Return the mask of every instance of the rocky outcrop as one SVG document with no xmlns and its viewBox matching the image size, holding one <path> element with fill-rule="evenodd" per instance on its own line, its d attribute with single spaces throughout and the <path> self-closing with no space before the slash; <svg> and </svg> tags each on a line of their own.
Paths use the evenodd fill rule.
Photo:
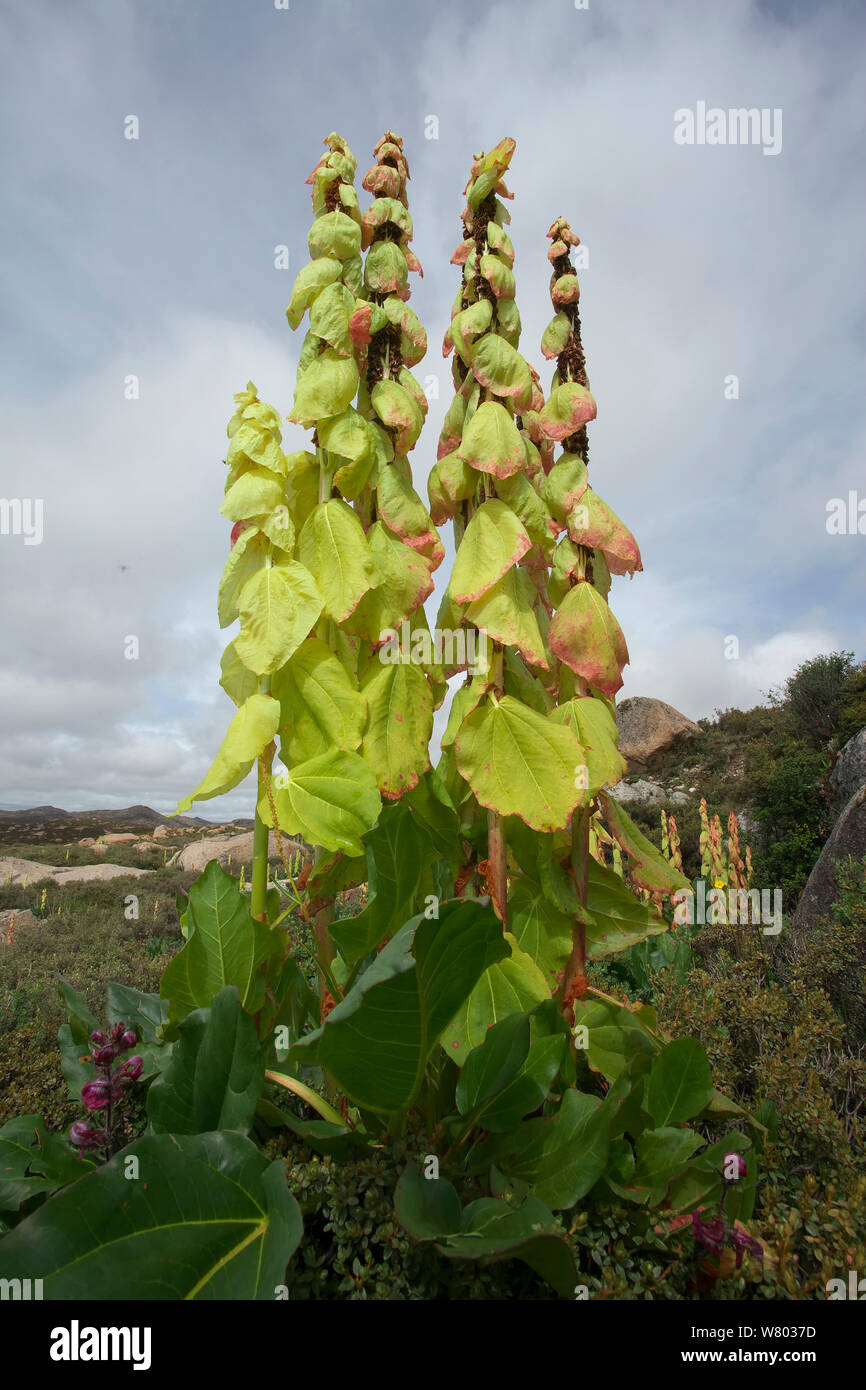
<svg viewBox="0 0 866 1390">
<path fill-rule="evenodd" d="M 858 790 L 866 784 L 866 726 L 847 742 L 839 754 L 830 776 L 830 808 L 839 814 Z"/>
<path fill-rule="evenodd" d="M 250 866 L 252 862 L 254 836 L 252 831 L 237 835 L 207 838 L 184 846 L 170 862 L 172 866 L 200 874 L 211 860 L 216 860 L 222 867 L 233 870 L 243 865 Z M 283 850 L 287 857 L 300 854 L 304 860 L 310 856 L 310 849 L 302 842 L 282 835 Z M 276 834 L 272 830 L 269 834 L 268 859 L 280 860 Z"/>
<path fill-rule="evenodd" d="M 626 760 L 629 772 L 642 772 L 657 766 L 664 756 L 685 741 L 701 733 L 697 725 L 670 705 L 660 700 L 643 697 L 632 697 L 621 702 L 617 707 L 616 713 L 619 738 L 619 751 Z"/>
<path fill-rule="evenodd" d="M 644 779 L 639 779 L 632 783 L 621 782 L 610 789 L 610 796 L 621 804 L 635 802 L 651 805 L 679 805 L 688 803 L 690 797 L 684 792 L 679 790 L 669 791 L 657 783 Z"/>
<path fill-rule="evenodd" d="M 109 845 L 116 844 L 135 843 L 139 838 L 135 833 L 129 832 L 105 834 L 102 838 L 103 843 Z"/>
<path fill-rule="evenodd" d="M 0 912 L 0 945 L 7 944 L 11 945 L 15 934 L 21 927 L 34 926 L 39 922 L 30 909 L 10 909 Z"/>
<path fill-rule="evenodd" d="M 125 876 L 138 877 L 154 872 L 146 869 L 109 864 L 101 864 L 75 867 L 47 865 L 14 857 L 0 858 L 0 885 L 24 886 L 48 880 L 60 886 L 76 882 L 97 882 Z"/>
<path fill-rule="evenodd" d="M 793 918 L 793 927 L 807 926 L 829 912 L 838 895 L 836 879 L 836 866 L 851 854 L 859 862 L 866 854 L 866 783 L 853 794 L 837 821 L 806 884 Z"/>
</svg>

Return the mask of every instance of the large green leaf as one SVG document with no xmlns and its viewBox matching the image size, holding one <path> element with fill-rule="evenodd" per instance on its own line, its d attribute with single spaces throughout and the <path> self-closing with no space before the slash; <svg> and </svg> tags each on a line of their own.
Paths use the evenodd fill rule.
<svg viewBox="0 0 866 1390">
<path fill-rule="evenodd" d="M 157 1133 L 200 1134 L 226 1129 L 248 1133 L 264 1083 L 264 1060 L 253 1020 L 242 1009 L 236 987 L 226 986 L 216 994 L 210 1006 L 191 1012 L 181 1024 L 169 1067 L 152 1083 L 147 1096 L 147 1110 L 151 1128 Z"/>
<path fill-rule="evenodd" d="M 612 834 L 628 857 L 625 863 L 631 878 L 636 884 L 653 892 L 672 893 L 678 890 L 692 891 L 692 884 L 661 853 L 638 828 L 618 803 L 607 792 L 601 792 L 600 801 L 606 822 Z"/>
<path fill-rule="evenodd" d="M 292 329 L 297 329 L 307 308 L 312 304 L 325 287 L 341 278 L 342 268 L 340 261 L 334 258 L 324 257 L 306 264 L 296 277 L 289 306 L 286 311 L 288 321 Z"/>
<path fill-rule="evenodd" d="M 604 1170 L 610 1143 L 608 1129 L 611 1105 L 571 1088 L 565 1091 L 559 1110 L 554 1116 L 536 1118 L 524 1122 L 511 1132 L 485 1142 L 478 1151 L 472 1165 L 491 1162 L 511 1177 L 530 1184 L 536 1197 L 554 1209 L 568 1209 L 592 1188 Z"/>
<path fill-rule="evenodd" d="M 361 838 L 375 824 L 382 807 L 374 773 L 362 758 L 355 753 L 331 748 L 329 752 L 315 757 L 292 768 L 276 785 L 274 800 L 279 827 L 289 834 L 300 834 L 309 844 L 333 851 L 341 850 L 352 857 L 364 853 Z M 273 826 L 268 796 L 263 796 L 258 805 L 258 813 L 266 825 Z"/>
<path fill-rule="evenodd" d="M 513 936 L 506 933 L 503 938 L 511 953 L 491 965 L 481 976 L 443 1032 L 441 1046 L 458 1066 L 463 1066 L 470 1052 L 482 1043 L 490 1027 L 511 1014 L 528 1012 L 551 996 L 543 975 L 531 957 L 521 950 Z"/>
<path fill-rule="evenodd" d="M 234 787 L 248 775 L 256 759 L 275 736 L 279 725 L 280 707 L 278 701 L 265 694 L 257 693 L 250 696 L 236 712 L 210 769 L 196 789 L 178 803 L 178 813 L 188 811 L 194 802 L 212 798 L 222 794 Z"/>
<path fill-rule="evenodd" d="M 597 998 L 590 993 L 585 998 L 574 1002 L 574 1015 L 575 1029 L 585 1029 L 587 1033 L 578 1032 L 578 1046 L 582 1037 L 586 1038 L 585 1055 L 591 1068 L 599 1072 L 612 1084 L 626 1068 L 636 1052 L 654 1056 L 660 1051 L 660 1043 L 641 1015 L 646 1013 L 645 1007 L 636 1005 L 629 1008 L 616 1004 L 614 1000 Z"/>
<path fill-rule="evenodd" d="M 683 1037 L 674 1040 L 664 1046 L 654 1060 L 646 1082 L 645 1105 L 657 1126 L 673 1126 L 695 1117 L 709 1104 L 713 1095 L 712 1075 L 710 1065 L 704 1048 L 695 1038 Z"/>
<path fill-rule="evenodd" d="M 545 975 L 551 995 L 572 950 L 572 918 L 547 898 L 542 888 L 534 879 L 521 874 L 509 886 L 509 925 L 522 950 L 532 958 Z"/>
<path fill-rule="evenodd" d="M 582 581 L 569 590 L 554 616 L 549 629 L 549 643 L 552 652 L 576 673 L 605 694 L 614 696 L 623 684 L 621 672 L 629 659 L 626 643 L 621 629 L 606 602 L 592 584 Z"/>
<path fill-rule="evenodd" d="M 283 944 L 281 933 L 252 918 L 248 895 L 241 892 L 238 882 L 212 860 L 189 890 L 189 935 L 186 945 L 167 965 L 160 982 L 160 996 L 169 1000 L 169 1017 L 172 1022 L 180 1021 L 195 1009 L 207 1007 L 225 985 L 234 985 L 238 990 L 241 1004 L 248 1013 L 255 1014 L 265 1002 L 265 977 L 262 966 L 282 954 Z"/>
<path fill-rule="evenodd" d="M 292 412 L 288 418 L 292 422 L 306 428 L 316 424 L 320 419 L 341 414 L 351 403 L 358 388 L 359 374 L 354 358 L 340 356 L 333 348 L 327 348 L 313 360 L 297 381 Z"/>
<path fill-rule="evenodd" d="M 372 525 L 366 538 L 382 581 L 366 592 L 344 626 L 347 632 L 362 636 L 374 644 L 380 643 L 388 632 L 398 629 L 403 620 L 416 610 L 432 592 L 431 561 L 404 542 L 381 520 Z"/>
<path fill-rule="evenodd" d="M 289 1059 L 320 1064 L 355 1103 L 372 1111 L 389 1112 L 411 1105 L 418 1094 L 429 1054 L 464 999 L 469 995 L 483 971 L 508 952 L 494 911 L 471 900 L 456 900 L 441 904 L 439 919 L 412 918 L 387 944 L 342 1001 L 332 1011 L 321 1028 L 294 1046 Z"/>
<path fill-rule="evenodd" d="M 531 579 L 525 571 L 514 566 L 502 578 L 466 609 L 466 619 L 488 635 L 491 640 L 518 649 L 531 664 L 545 669 L 549 666 L 541 633 L 533 605 L 537 592 Z"/>
<path fill-rule="evenodd" d="M 411 1163 L 401 1175 L 396 1186 L 394 1202 L 396 1219 L 414 1239 L 422 1241 L 440 1239 L 460 1231 L 462 1212 L 459 1196 L 452 1183 L 446 1179 L 425 1176 Z"/>
<path fill-rule="evenodd" d="M 174 1045 L 163 1038 L 163 1027 L 168 1019 L 168 1002 L 157 994 L 143 992 L 117 982 L 109 982 L 107 989 L 107 1018 L 110 1025 L 120 1022 L 136 1032 L 136 1043 L 131 1051 L 142 1057 L 143 1067 L 140 1079 L 145 1080 L 160 1073 L 169 1064 Z"/>
<path fill-rule="evenodd" d="M 194 1136 L 146 1135 L 49 1200 L 0 1242 L 0 1277 L 42 1278 L 44 1299 L 52 1300 L 274 1300 L 276 1287 L 284 1282 L 286 1264 L 302 1238 L 301 1211 L 287 1187 L 284 1162 L 269 1162 L 247 1138 L 231 1131 Z M 128 1177 L 130 1158 L 137 1158 L 138 1177 Z"/>
<path fill-rule="evenodd" d="M 530 549 L 531 540 L 523 525 L 506 504 L 498 499 L 490 499 L 475 511 L 467 526 L 458 549 L 449 585 L 448 592 L 454 602 L 462 604 L 478 599 L 499 580 Z"/>
<path fill-rule="evenodd" d="M 251 527 L 242 532 L 231 549 L 225 564 L 218 591 L 218 616 L 221 629 L 227 626 L 238 618 L 238 597 L 248 579 L 265 565 L 269 544 L 263 533 Z"/>
<path fill-rule="evenodd" d="M 565 1056 L 567 1027 L 554 1002 L 548 999 L 530 1014 L 512 1014 L 490 1027 L 481 1044 L 470 1052 L 461 1070 L 456 1092 L 456 1099 L 459 1112 L 492 1133 L 508 1131 L 521 1119 L 544 1102 Z"/>
<path fill-rule="evenodd" d="M 476 470 L 504 479 L 526 466 L 526 457 L 523 439 L 511 413 L 500 402 L 488 401 L 481 404 L 465 428 L 458 452 L 460 458 Z"/>
<path fill-rule="evenodd" d="M 557 707 L 550 716 L 554 722 L 565 724 L 572 728 L 586 754 L 588 792 L 592 796 L 603 787 L 616 784 L 623 776 L 626 765 L 618 750 L 618 737 L 615 719 L 607 705 L 600 699 L 593 697 L 577 697 Z"/>
<path fill-rule="evenodd" d="M 323 599 L 310 573 L 304 565 L 291 561 L 264 567 L 248 579 L 238 597 L 241 632 L 235 640 L 235 650 L 238 657 L 249 670 L 260 676 L 276 671 L 286 662 L 307 636 L 322 612 Z"/>
<path fill-rule="evenodd" d="M 303 643 L 273 680 L 271 690 L 280 703 L 280 726 L 281 752 L 288 763 L 295 764 L 327 752 L 332 748 L 354 751 L 359 747 L 366 718 L 366 699 L 359 693 L 356 683 L 327 645 L 317 637 L 311 636 Z"/>
<path fill-rule="evenodd" d="M 354 965 L 389 937 L 422 906 L 424 898 L 433 890 L 431 866 L 439 857 L 439 851 L 430 838 L 420 832 L 405 801 L 386 807 L 377 825 L 365 838 L 368 872 L 369 900 L 359 915 L 333 923 L 328 931 L 348 965 Z"/>
<path fill-rule="evenodd" d="M 551 1211 L 534 1194 L 526 1194 L 519 1203 L 493 1198 L 479 1198 L 462 1210 L 455 1187 L 447 1179 L 426 1177 L 411 1163 L 400 1177 L 395 1194 L 395 1212 L 400 1223 L 415 1240 L 435 1240 L 440 1253 L 452 1259 L 491 1261 L 510 1258 L 520 1258 L 551 1285 L 562 1298 L 571 1298 L 576 1280 L 574 1261 L 566 1242 L 553 1234 L 555 1224 Z"/>
<path fill-rule="evenodd" d="M 471 351 L 471 365 L 476 380 L 496 395 L 513 399 L 514 405 L 518 412 L 530 409 L 533 397 L 533 384 L 528 364 L 518 351 L 502 338 L 493 332 L 489 332 L 473 344 Z"/>
<path fill-rule="evenodd" d="M 600 865 L 591 856 L 588 869 L 587 903 L 589 914 L 586 930 L 586 952 L 588 958 L 597 959 L 625 949 L 646 938 L 660 935 L 668 930 L 667 922 L 656 913 L 652 905 L 638 900 L 619 876 L 611 870 Z"/>
<path fill-rule="evenodd" d="M 340 624 L 353 612 L 362 597 L 380 577 L 363 528 L 357 515 L 342 499 L 333 499 L 317 505 L 306 522 L 298 539 L 298 557 L 311 575 L 324 601 L 324 614 Z"/>
<path fill-rule="evenodd" d="M 457 766 L 482 805 L 503 815 L 517 814 L 529 826 L 542 832 L 566 827 L 575 808 L 582 803 L 586 792 L 576 785 L 578 768 L 585 762 L 582 746 L 569 728 L 557 724 L 508 695 L 495 704 L 487 703 L 474 710 L 464 721 L 454 742 Z"/>
<path fill-rule="evenodd" d="M 78 1179 L 93 1167 L 89 1160 L 79 1161 L 77 1154 L 64 1137 L 49 1134 L 40 1115 L 24 1115 L 12 1119 L 0 1128 L 0 1212 L 16 1212 L 33 1197 L 53 1193 L 60 1187 Z"/>
<path fill-rule="evenodd" d="M 417 665 L 401 662 L 373 662 L 363 682 L 361 690 L 367 701 L 368 721 L 363 741 L 363 756 L 375 773 L 380 792 L 389 799 L 398 798 L 415 785 L 430 765 L 428 748 L 433 722 L 433 696 L 428 680 Z"/>
</svg>

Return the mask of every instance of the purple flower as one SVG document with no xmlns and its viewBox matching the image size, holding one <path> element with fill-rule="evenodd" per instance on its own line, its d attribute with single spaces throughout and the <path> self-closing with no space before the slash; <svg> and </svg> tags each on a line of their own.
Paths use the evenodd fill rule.
<svg viewBox="0 0 866 1390">
<path fill-rule="evenodd" d="M 136 1033 L 131 1030 L 127 1030 L 123 1035 L 121 1039 L 122 1049 L 127 1050 L 135 1046 L 137 1040 Z"/>
<path fill-rule="evenodd" d="M 747 1168 L 745 1161 L 741 1155 L 735 1152 L 731 1152 L 724 1155 L 722 1166 L 722 1171 L 726 1181 L 735 1181 L 746 1176 Z M 734 1175 L 732 1178 L 728 1175 L 733 1171 Z"/>
<path fill-rule="evenodd" d="M 143 1068 L 143 1060 L 141 1056 L 135 1055 L 124 1063 L 120 1071 L 121 1076 L 133 1081 L 139 1079 Z"/>
<path fill-rule="evenodd" d="M 79 1149 L 79 1160 L 86 1149 L 105 1148 L 109 1145 L 109 1136 L 106 1130 L 98 1129 L 90 1129 L 86 1121 L 81 1120 L 73 1123 L 69 1131 L 69 1142 Z"/>
<path fill-rule="evenodd" d="M 82 1102 L 88 1110 L 93 1111 L 101 1109 L 107 1106 L 112 1096 L 112 1084 L 104 1078 L 98 1078 L 84 1084 L 82 1091 Z"/>
<path fill-rule="evenodd" d="M 763 1248 L 758 1241 L 747 1234 L 736 1229 L 728 1231 L 728 1244 L 736 1250 L 736 1269 L 741 1267 L 744 1252 L 748 1251 L 752 1256 L 762 1261 L 764 1256 Z"/>
<path fill-rule="evenodd" d="M 96 1045 L 103 1045 L 106 1041 L 106 1037 L 103 1032 L 96 1030 L 90 1033 L 90 1041 Z"/>
<path fill-rule="evenodd" d="M 112 1027 L 111 1034 L 111 1040 L 118 1044 L 121 1040 L 125 1031 L 125 1026 L 122 1022 L 118 1022 Z"/>
<path fill-rule="evenodd" d="M 113 1044 L 107 1043 L 95 1048 L 92 1054 L 92 1060 L 94 1064 L 99 1067 L 105 1067 L 110 1066 L 117 1056 L 117 1049 Z"/>
<path fill-rule="evenodd" d="M 725 1236 L 725 1224 L 720 1215 L 710 1222 L 704 1222 L 701 1218 L 702 1208 L 698 1208 L 692 1215 L 692 1229 L 694 1238 L 714 1255 L 720 1253 L 723 1247 Z"/>
</svg>

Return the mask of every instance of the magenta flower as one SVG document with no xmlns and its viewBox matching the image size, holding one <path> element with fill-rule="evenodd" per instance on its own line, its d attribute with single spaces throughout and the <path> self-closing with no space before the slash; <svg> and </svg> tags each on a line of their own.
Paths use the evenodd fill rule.
<svg viewBox="0 0 866 1390">
<path fill-rule="evenodd" d="M 93 1111 L 105 1108 L 109 1103 L 112 1097 L 112 1084 L 105 1078 L 101 1077 L 86 1083 L 82 1089 L 82 1102 L 88 1110 Z"/>
</svg>

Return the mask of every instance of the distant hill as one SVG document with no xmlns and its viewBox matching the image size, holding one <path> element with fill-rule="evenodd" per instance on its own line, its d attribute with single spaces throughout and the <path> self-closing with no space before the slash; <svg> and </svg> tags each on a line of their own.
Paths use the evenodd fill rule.
<svg viewBox="0 0 866 1390">
<path fill-rule="evenodd" d="M 180 816 L 172 818 L 143 805 L 136 805 L 125 808 L 70 811 L 48 805 L 17 810 L 0 810 L 0 845 L 5 846 L 33 843 L 72 843 L 83 838 L 98 838 L 105 834 L 121 832 L 150 833 L 160 824 L 181 831 L 209 830 L 222 824 L 252 825 L 252 821 L 234 822 L 212 821 L 200 817 Z"/>
<path fill-rule="evenodd" d="M 12 810 L 0 810 L 0 821 L 24 824 L 38 823 L 50 820 L 90 818 L 97 819 L 110 823 L 127 823 L 136 826 L 164 824 L 186 826 L 209 826 L 220 823 L 197 817 L 181 816 L 171 818 L 146 806 L 141 804 L 121 809 L 105 809 L 70 811 L 48 805 L 28 809 Z"/>
</svg>

